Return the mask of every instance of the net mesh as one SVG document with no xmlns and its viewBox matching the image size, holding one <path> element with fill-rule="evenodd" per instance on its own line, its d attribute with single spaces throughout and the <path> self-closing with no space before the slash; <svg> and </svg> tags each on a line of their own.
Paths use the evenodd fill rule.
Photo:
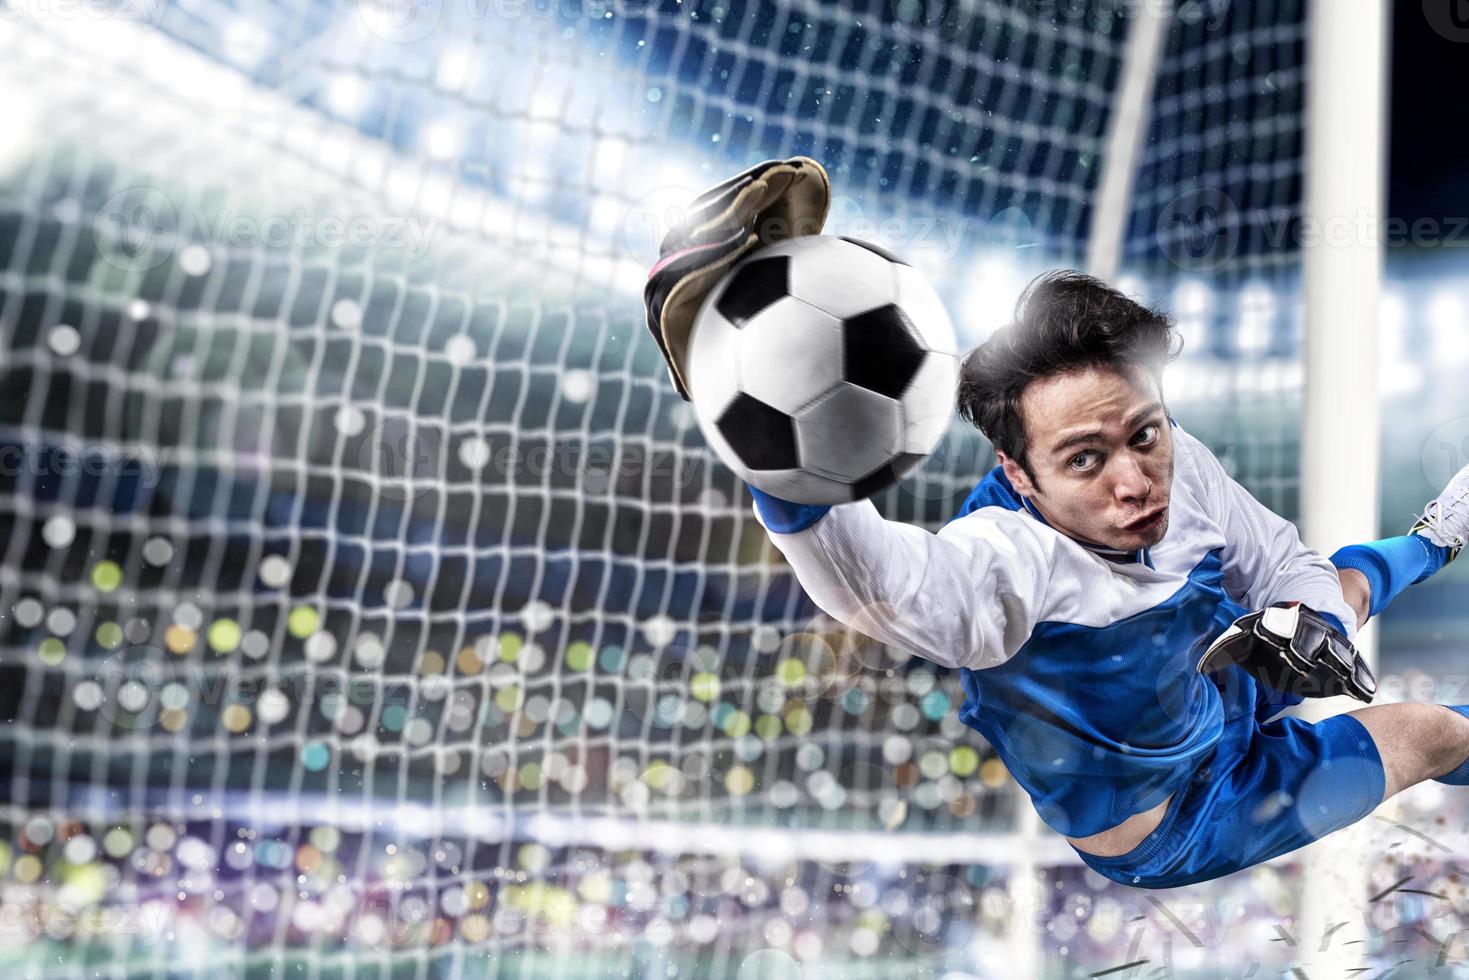
<svg viewBox="0 0 1469 980">
<path fill-rule="evenodd" d="M 1031 272 L 1081 262 L 1129 26 L 1126 5 L 1018 2 L 892 3 L 326 4 L 136 2 L 111 7 L 19 7 L 0 21 L 0 100 L 21 125 L 0 151 L 0 322 L 4 331 L 0 531 L 8 849 L 3 853 L 31 908 L 14 962 L 63 975 L 300 966 L 315 974 L 686 972 L 773 976 L 801 961 L 840 961 L 851 975 L 913 975 L 913 965 L 1001 970 L 1020 915 L 1069 921 L 1072 952 L 1104 960 L 1128 947 L 1123 904 L 1051 839 L 1024 842 L 1052 884 L 1039 911 L 1007 905 L 1017 793 L 988 745 L 957 722 L 958 678 L 875 647 L 819 615 L 756 526 L 744 489 L 709 453 L 642 327 L 639 289 L 662 229 L 696 190 L 759 158 L 808 152 L 829 165 L 837 194 L 829 230 L 879 241 L 929 272 L 972 344 L 1000 325 Z M 1294 517 L 1299 330 L 1297 250 L 1252 228 L 1298 213 L 1303 31 L 1299 3 L 1181 4 L 1171 17 L 1124 255 L 1124 286 L 1177 307 L 1190 339 L 1178 409 L 1269 505 Z M 938 526 L 993 461 L 987 444 L 957 425 L 927 464 L 878 501 L 887 517 Z"/>
<path fill-rule="evenodd" d="M 1156 78 L 1149 136 L 1140 158 L 1122 267 L 1142 293 L 1176 313 L 1185 342 L 1184 353 L 1169 375 L 1169 399 L 1239 480 L 1274 511 L 1295 520 L 1299 513 L 1299 432 L 1302 342 L 1301 265 L 1305 75 L 1305 4 L 1284 0 L 1244 6 L 1196 4 L 1182 6 L 1169 32 Z"/>
</svg>

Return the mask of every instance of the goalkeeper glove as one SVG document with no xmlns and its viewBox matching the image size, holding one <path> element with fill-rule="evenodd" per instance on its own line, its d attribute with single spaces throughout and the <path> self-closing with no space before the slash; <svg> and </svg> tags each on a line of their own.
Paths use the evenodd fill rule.
<svg viewBox="0 0 1469 980">
<path fill-rule="evenodd" d="M 1237 664 L 1269 688 L 1300 697 L 1332 697 L 1344 694 L 1370 704 L 1378 687 L 1373 674 L 1346 636 L 1324 616 L 1299 602 L 1284 602 L 1241 617 L 1205 651 L 1196 668 L 1202 673 L 1215 673 Z"/>
<path fill-rule="evenodd" d="M 647 324 L 664 357 L 675 389 L 686 400 L 690 399 L 684 367 L 692 326 L 702 301 L 735 262 L 758 247 L 797 236 L 820 234 L 830 205 L 830 180 L 821 165 L 807 156 L 763 162 L 704 192 L 692 203 L 686 215 L 665 236 L 660 247 L 660 257 L 650 272 L 644 293 Z"/>
</svg>

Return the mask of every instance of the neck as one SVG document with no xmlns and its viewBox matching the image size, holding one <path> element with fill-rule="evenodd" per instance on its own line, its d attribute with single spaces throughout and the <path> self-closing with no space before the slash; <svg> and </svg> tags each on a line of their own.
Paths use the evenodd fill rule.
<svg viewBox="0 0 1469 980">
<path fill-rule="evenodd" d="M 1051 518 L 1032 498 L 1022 495 L 1021 500 L 1026 509 L 1048 526 L 1088 549 L 1110 558 L 1132 561 L 1146 561 L 1146 549 L 1137 549 L 1119 548 L 1090 540 L 1074 532 Z"/>
</svg>

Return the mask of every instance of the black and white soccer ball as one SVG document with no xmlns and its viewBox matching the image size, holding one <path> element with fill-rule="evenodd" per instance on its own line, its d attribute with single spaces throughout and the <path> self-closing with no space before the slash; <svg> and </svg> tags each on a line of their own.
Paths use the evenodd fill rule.
<svg viewBox="0 0 1469 980">
<path fill-rule="evenodd" d="M 833 236 L 806 236 L 783 241 L 750 253 L 727 273 L 703 301 L 694 323 L 686 364 L 689 387 L 700 427 L 718 454 L 742 479 L 775 496 L 798 503 L 833 504 L 865 498 L 893 484 L 934 450 L 953 414 L 958 371 L 953 325 L 937 293 L 917 270 L 872 244 Z"/>
</svg>

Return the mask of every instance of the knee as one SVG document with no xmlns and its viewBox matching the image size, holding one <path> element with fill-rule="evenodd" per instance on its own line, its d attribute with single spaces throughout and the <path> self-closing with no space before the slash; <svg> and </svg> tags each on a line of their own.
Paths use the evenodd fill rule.
<svg viewBox="0 0 1469 980">
<path fill-rule="evenodd" d="M 1419 782 L 1445 775 L 1469 759 L 1469 719 L 1444 706 L 1425 703 L 1396 703 L 1370 706 L 1351 713 L 1367 729 L 1374 742 L 1381 760 L 1385 782 L 1384 799 Z"/>
<path fill-rule="evenodd" d="M 1469 719 L 1455 711 L 1440 705 L 1424 705 L 1432 711 L 1425 727 L 1432 735 L 1422 740 L 1426 754 L 1425 767 L 1435 776 L 1447 773 L 1465 762 L 1469 757 Z"/>
<path fill-rule="evenodd" d="M 1357 616 L 1357 624 L 1359 628 L 1365 624 L 1370 616 L 1371 598 L 1371 586 L 1366 576 L 1356 568 L 1339 568 L 1338 573 L 1340 585 L 1344 599 Z"/>
</svg>

